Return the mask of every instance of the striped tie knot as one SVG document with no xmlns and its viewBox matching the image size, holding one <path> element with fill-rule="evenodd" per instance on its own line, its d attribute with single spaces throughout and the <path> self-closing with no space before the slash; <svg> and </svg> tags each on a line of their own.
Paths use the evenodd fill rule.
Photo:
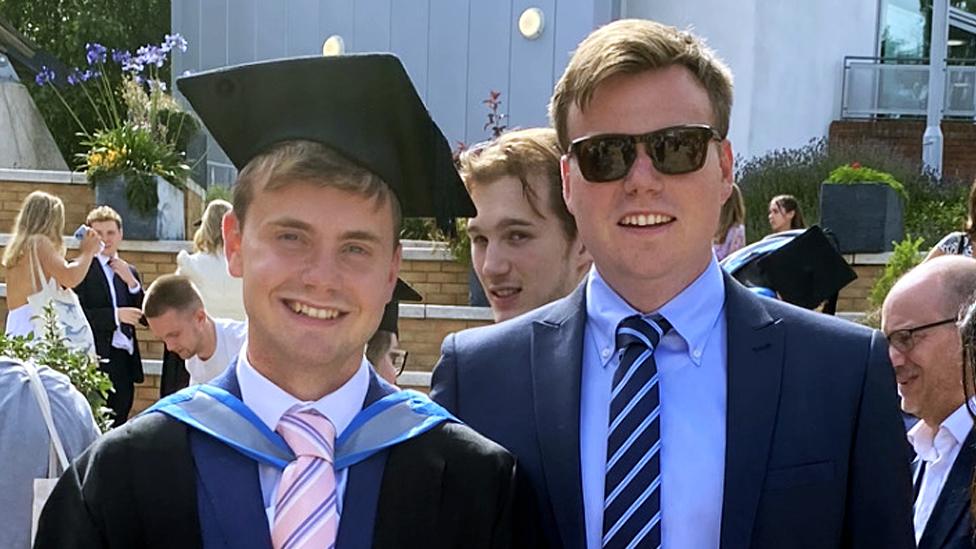
<svg viewBox="0 0 976 549">
<path fill-rule="evenodd" d="M 616 335 L 616 347 L 618 351 L 626 351 L 631 345 L 638 345 L 645 349 L 655 350 L 662 336 L 672 328 L 669 322 L 662 315 L 656 314 L 649 318 L 638 315 L 628 317 L 621 321 L 617 328 Z"/>
<path fill-rule="evenodd" d="M 314 409 L 301 409 L 296 407 L 285 413 L 280 419 L 276 430 L 282 437 L 297 457 L 312 457 L 322 459 L 332 464 L 334 453 L 334 445 L 336 433 L 335 428 L 331 421 Z"/>
</svg>

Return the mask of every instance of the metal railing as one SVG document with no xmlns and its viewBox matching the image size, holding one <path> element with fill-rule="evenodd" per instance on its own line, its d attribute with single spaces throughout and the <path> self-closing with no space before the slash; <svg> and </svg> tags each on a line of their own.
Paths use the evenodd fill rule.
<svg viewBox="0 0 976 549">
<path fill-rule="evenodd" d="M 925 117 L 928 97 L 928 75 L 929 67 L 927 59 L 911 59 L 850 56 L 844 58 L 842 102 L 841 118 L 908 117 Z M 945 100 L 943 118 L 976 118 L 976 59 L 948 59 L 947 63 Z"/>
</svg>

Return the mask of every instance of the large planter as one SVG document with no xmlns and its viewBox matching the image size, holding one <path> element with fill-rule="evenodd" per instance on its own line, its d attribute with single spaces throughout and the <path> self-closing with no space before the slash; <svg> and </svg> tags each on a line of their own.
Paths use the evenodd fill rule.
<svg viewBox="0 0 976 549">
<path fill-rule="evenodd" d="M 837 239 L 841 253 L 877 253 L 893 250 L 893 242 L 899 242 L 904 239 L 904 223 L 903 202 L 901 196 L 887 184 L 867 183 L 842 184 L 822 183 L 820 195 L 820 225 L 833 232 Z"/>
<path fill-rule="evenodd" d="M 184 192 L 160 177 L 155 176 L 158 201 L 156 211 L 147 215 L 136 211 L 127 203 L 125 191 L 126 180 L 124 175 L 99 180 L 95 186 L 95 200 L 97 205 L 108 205 L 117 211 L 123 220 L 124 238 L 131 240 L 184 240 L 185 235 Z"/>
</svg>

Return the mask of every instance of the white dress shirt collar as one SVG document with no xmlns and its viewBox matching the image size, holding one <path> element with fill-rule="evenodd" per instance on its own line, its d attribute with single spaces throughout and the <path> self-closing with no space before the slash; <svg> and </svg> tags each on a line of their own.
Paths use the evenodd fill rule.
<svg viewBox="0 0 976 549">
<path fill-rule="evenodd" d="M 919 458 L 930 463 L 939 460 L 942 455 L 952 448 L 964 442 L 973 426 L 973 421 L 964 403 L 942 422 L 938 430 L 934 429 L 923 421 L 919 421 L 916 425 L 911 428 L 907 434 L 909 441 Z M 976 398 L 972 402 L 976 403 Z"/>
<path fill-rule="evenodd" d="M 337 437 L 341 435 L 355 417 L 362 409 L 369 386 L 369 365 L 364 356 L 360 366 L 350 380 L 336 390 L 313 402 L 302 401 L 279 387 L 256 370 L 247 361 L 247 342 L 245 341 L 238 356 L 236 371 L 241 392 L 242 401 L 274 432 L 280 419 L 288 410 L 297 405 L 310 406 L 331 421 L 335 428 Z"/>
<path fill-rule="evenodd" d="M 677 334 L 685 344 L 689 359 L 696 365 L 700 366 L 705 346 L 724 307 L 725 291 L 722 271 L 713 255 L 707 267 L 695 281 L 660 308 L 657 312 L 670 322 L 673 328 L 671 334 Z M 641 313 L 628 304 L 621 296 L 606 283 L 594 264 L 588 275 L 586 293 L 587 322 L 591 324 L 590 328 L 601 356 L 604 367 L 610 362 L 615 345 L 616 327 L 624 318 Z"/>
</svg>

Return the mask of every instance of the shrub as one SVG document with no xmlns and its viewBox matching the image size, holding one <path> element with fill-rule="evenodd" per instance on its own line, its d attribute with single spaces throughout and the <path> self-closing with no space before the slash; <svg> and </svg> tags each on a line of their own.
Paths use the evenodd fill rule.
<svg viewBox="0 0 976 549">
<path fill-rule="evenodd" d="M 829 147 L 825 138 L 813 140 L 799 148 L 776 150 L 759 157 L 737 162 L 736 180 L 742 190 L 746 206 L 746 230 L 750 242 L 760 239 L 770 232 L 767 217 L 768 201 L 777 194 L 792 194 L 800 203 L 805 218 L 810 225 L 819 221 L 819 187 L 838 166 L 856 164 L 867 165 L 901 183 L 908 201 L 905 214 L 905 232 L 922 238 L 922 249 L 935 244 L 944 234 L 960 228 L 966 217 L 968 183 L 951 180 L 936 181 L 922 172 L 919 163 L 893 153 L 891 147 L 876 141 L 845 143 Z M 849 177 L 849 171 L 843 169 L 836 177 L 843 178 Z"/>
<path fill-rule="evenodd" d="M 899 181 L 894 178 L 891 174 L 863 166 L 857 162 L 840 166 L 834 169 L 824 182 L 838 184 L 878 183 L 887 185 L 896 191 L 903 198 L 907 200 L 907 196 L 904 185 Z"/>
<path fill-rule="evenodd" d="M 69 348 L 57 327 L 57 318 L 52 305 L 48 304 L 44 309 L 45 332 L 41 338 L 35 339 L 33 332 L 25 336 L 10 336 L 6 334 L 0 334 L 0 354 L 12 357 L 25 362 L 30 361 L 39 366 L 47 366 L 67 376 L 72 384 L 87 400 L 91 408 L 95 419 L 102 431 L 107 430 L 111 423 L 110 410 L 105 407 L 108 390 L 113 387 L 107 375 L 99 370 L 96 362 L 86 354 Z"/>
</svg>

